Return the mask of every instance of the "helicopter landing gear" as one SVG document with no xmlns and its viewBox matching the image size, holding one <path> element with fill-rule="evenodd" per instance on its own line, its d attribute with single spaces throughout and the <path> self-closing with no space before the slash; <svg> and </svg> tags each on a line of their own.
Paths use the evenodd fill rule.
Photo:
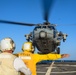
<svg viewBox="0 0 76 75">
<path fill-rule="evenodd" d="M 56 53 L 59 54 L 60 54 L 60 50 L 59 46 L 56 50 Z"/>
</svg>

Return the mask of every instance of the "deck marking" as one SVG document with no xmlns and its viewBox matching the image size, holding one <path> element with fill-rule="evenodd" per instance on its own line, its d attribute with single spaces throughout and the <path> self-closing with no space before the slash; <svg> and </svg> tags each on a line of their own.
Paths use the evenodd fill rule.
<svg viewBox="0 0 76 75">
<path fill-rule="evenodd" d="M 54 65 L 54 60 L 49 67 L 45 75 L 50 75 L 52 70 L 52 66 Z"/>
</svg>

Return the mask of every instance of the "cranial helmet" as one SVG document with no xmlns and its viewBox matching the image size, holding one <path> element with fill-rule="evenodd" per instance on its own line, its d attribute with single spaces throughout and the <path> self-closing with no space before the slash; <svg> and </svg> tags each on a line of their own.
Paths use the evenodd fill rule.
<svg viewBox="0 0 76 75">
<path fill-rule="evenodd" d="M 3 51 L 10 50 L 14 51 L 15 49 L 15 45 L 14 41 L 10 38 L 5 38 L 1 40 L 0 43 L 0 50 Z"/>
<path fill-rule="evenodd" d="M 22 50 L 25 51 L 29 51 L 33 52 L 34 50 L 34 46 L 33 48 L 32 42 L 25 42 L 22 47 Z"/>
</svg>

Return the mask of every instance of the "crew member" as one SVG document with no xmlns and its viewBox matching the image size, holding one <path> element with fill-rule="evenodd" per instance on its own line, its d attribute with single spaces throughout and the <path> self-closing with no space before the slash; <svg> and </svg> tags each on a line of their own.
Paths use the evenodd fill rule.
<svg viewBox="0 0 76 75">
<path fill-rule="evenodd" d="M 69 57 L 69 54 L 50 54 L 52 53 L 46 54 L 37 54 L 33 53 L 34 49 L 32 45 L 32 42 L 27 42 L 23 44 L 22 48 L 23 52 L 16 54 L 17 55 L 22 59 L 27 66 L 28 67 L 29 67 L 32 73 L 32 75 L 37 75 L 36 72 L 36 64 L 41 61 L 44 60 L 54 60 L 62 58 Z"/>
<path fill-rule="evenodd" d="M 24 72 L 24 75 L 31 75 L 31 70 L 30 72 L 29 67 L 28 69 L 24 63 L 21 58 L 19 58 L 14 55 L 13 54 L 13 53 L 15 49 L 15 45 L 14 41 L 10 38 L 5 38 L 1 40 L 0 43 L 0 51 L 1 49 L 0 58 L 0 75 L 20 75 L 20 71 L 19 73 L 20 70 L 23 74 Z"/>
</svg>

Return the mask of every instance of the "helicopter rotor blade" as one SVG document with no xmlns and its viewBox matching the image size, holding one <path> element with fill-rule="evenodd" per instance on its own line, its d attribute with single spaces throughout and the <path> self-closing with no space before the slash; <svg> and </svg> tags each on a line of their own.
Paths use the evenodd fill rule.
<svg viewBox="0 0 76 75">
<path fill-rule="evenodd" d="M 21 25 L 26 26 L 35 26 L 37 24 L 32 24 L 19 22 L 16 22 L 4 20 L 0 20 L 0 23 L 4 23 L 11 24 Z"/>
<path fill-rule="evenodd" d="M 54 2 L 54 0 L 42 0 L 43 12 L 43 17 L 46 22 L 48 22 L 49 17 L 50 9 L 52 9 L 52 6 Z"/>
</svg>

